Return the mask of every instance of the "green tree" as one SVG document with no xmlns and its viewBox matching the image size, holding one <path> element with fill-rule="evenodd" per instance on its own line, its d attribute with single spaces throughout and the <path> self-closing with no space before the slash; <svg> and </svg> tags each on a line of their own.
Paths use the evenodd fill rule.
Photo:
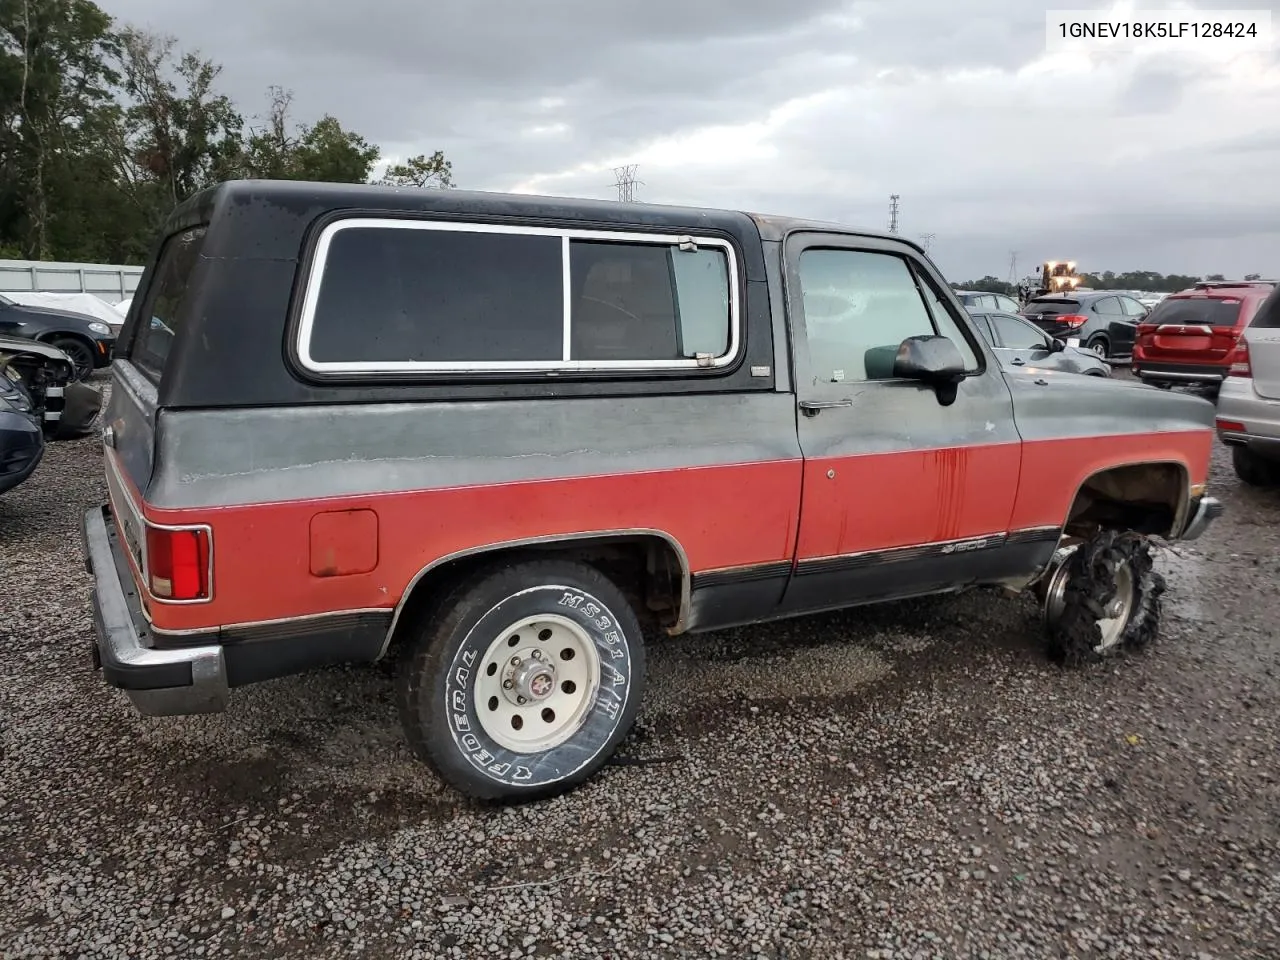
<svg viewBox="0 0 1280 960">
<path fill-rule="evenodd" d="M 29 259 L 48 259 L 53 252 L 53 234 L 60 215 L 59 201 L 69 199 L 67 178 L 87 149 L 96 114 L 111 107 L 111 88 L 117 79 L 109 63 L 114 49 L 110 18 L 90 0 L 0 0 L 0 241 L 16 244 Z"/>
<path fill-rule="evenodd" d="M 1016 291 L 1014 286 L 991 275 L 986 275 L 982 279 L 959 284 L 956 288 L 961 290 L 995 293 L 1013 296 Z"/>
<path fill-rule="evenodd" d="M 259 178 L 335 182 L 366 183 L 380 154 L 379 148 L 356 133 L 345 130 L 335 117 L 326 115 L 313 125 L 295 125 L 289 116 L 293 94 L 278 86 L 269 89 L 269 110 L 260 127 L 250 130 L 242 155 L 244 175 Z"/>
<path fill-rule="evenodd" d="M 412 157 L 403 163 L 389 166 L 380 182 L 392 186 L 426 188 L 430 187 L 450 188 L 454 186 L 452 175 L 452 164 L 445 157 L 442 151 L 436 151 L 429 157 L 424 154 Z"/>
<path fill-rule="evenodd" d="M 133 102 L 126 114 L 128 137 L 125 145 L 134 169 L 133 185 L 141 192 L 149 192 L 167 209 L 206 186 L 232 174 L 239 164 L 243 120 L 228 97 L 214 89 L 221 67 L 193 52 L 176 52 L 177 38 L 126 28 L 121 34 L 121 71 L 124 91 Z M 159 191 L 145 191 L 148 182 L 159 186 Z"/>
<path fill-rule="evenodd" d="M 1210 282 L 1221 282 L 1225 280 L 1225 276 L 1222 274 L 1210 274 L 1205 276 L 1204 280 Z"/>
</svg>

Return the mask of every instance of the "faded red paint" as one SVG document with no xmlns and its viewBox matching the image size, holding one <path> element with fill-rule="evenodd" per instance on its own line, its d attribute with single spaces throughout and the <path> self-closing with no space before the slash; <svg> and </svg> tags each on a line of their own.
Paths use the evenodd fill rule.
<svg viewBox="0 0 1280 960">
<path fill-rule="evenodd" d="M 1011 530 L 1063 523 L 1075 495 L 1088 477 L 1103 470 L 1130 464 L 1149 464 L 1164 461 L 1187 467 L 1190 485 L 1206 482 L 1214 435 L 1211 430 L 1199 430 L 1110 437 L 1044 440 L 1023 443 L 1021 478 L 1010 524 Z"/>
<path fill-rule="evenodd" d="M 614 529 L 658 529 L 675 539 L 685 552 L 692 572 L 864 552 L 1064 523 L 1074 493 L 1091 473 L 1117 465 L 1165 460 L 1191 465 L 1190 483 L 1203 483 L 1213 440 L 1212 430 L 1056 440 L 801 461 L 795 460 L 489 485 L 196 510 L 143 509 L 148 519 L 161 524 L 211 523 L 214 533 L 214 601 L 191 606 L 149 605 L 154 624 L 161 630 L 184 630 L 353 609 L 393 608 L 414 575 L 430 562 L 456 552 L 505 541 Z M 378 564 L 371 572 L 336 576 L 314 576 L 307 545 L 315 516 L 332 510 L 377 512 Z"/>
<path fill-rule="evenodd" d="M 1020 443 L 1013 443 L 813 459 L 805 464 L 805 485 L 797 558 L 804 560 L 979 536 L 1006 531 L 1018 483 Z"/>
</svg>

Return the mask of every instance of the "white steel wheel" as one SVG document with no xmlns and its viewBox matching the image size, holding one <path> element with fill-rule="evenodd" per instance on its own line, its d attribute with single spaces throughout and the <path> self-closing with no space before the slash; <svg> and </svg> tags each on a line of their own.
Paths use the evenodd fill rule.
<svg viewBox="0 0 1280 960">
<path fill-rule="evenodd" d="M 482 657 L 474 675 L 474 697 L 476 713 L 485 732 L 500 745 L 516 753 L 538 753 L 565 743 L 581 725 L 596 695 L 600 677 L 600 659 L 594 643 L 583 628 L 567 618 L 554 615 L 525 617 L 501 632 Z"/>
<path fill-rule="evenodd" d="M 1135 584 L 1131 568 L 1127 562 L 1120 561 L 1112 564 L 1112 572 L 1115 593 L 1111 600 L 1104 608 L 1106 616 L 1097 621 L 1100 638 L 1094 649 L 1096 654 L 1105 655 L 1120 642 L 1133 614 L 1135 603 Z"/>
<path fill-rule="evenodd" d="M 610 757 L 632 727 L 643 695 L 645 668 L 643 635 L 636 616 L 622 591 L 598 569 L 577 561 L 533 558 L 496 564 L 457 582 L 434 603 L 400 665 L 397 698 L 402 725 L 411 749 L 450 785 L 472 797 L 510 802 L 561 794 L 594 774 Z"/>
</svg>

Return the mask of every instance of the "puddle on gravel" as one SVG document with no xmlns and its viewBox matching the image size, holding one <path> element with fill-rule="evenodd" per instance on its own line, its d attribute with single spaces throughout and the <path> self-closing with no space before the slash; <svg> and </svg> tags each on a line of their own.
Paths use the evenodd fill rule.
<svg viewBox="0 0 1280 960">
<path fill-rule="evenodd" d="M 1201 600 L 1208 588 L 1206 580 L 1205 561 L 1201 555 L 1186 548 L 1178 548 L 1176 554 L 1173 549 L 1167 548 L 1157 552 L 1154 568 L 1165 577 L 1168 588 L 1162 600 L 1166 610 L 1181 619 L 1198 622 L 1206 620 L 1208 616 Z"/>
</svg>

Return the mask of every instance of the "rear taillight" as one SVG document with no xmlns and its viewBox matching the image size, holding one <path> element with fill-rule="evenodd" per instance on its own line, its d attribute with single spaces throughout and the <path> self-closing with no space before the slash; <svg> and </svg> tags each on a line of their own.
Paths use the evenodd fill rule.
<svg viewBox="0 0 1280 960">
<path fill-rule="evenodd" d="M 1137 328 L 1137 333 L 1139 336 L 1153 334 L 1157 329 L 1157 324 L 1144 322 L 1139 324 Z"/>
<path fill-rule="evenodd" d="M 1249 353 L 1247 341 L 1242 338 L 1237 341 L 1234 351 L 1230 356 L 1230 366 L 1228 376 L 1252 378 Z"/>
<path fill-rule="evenodd" d="M 175 601 L 205 600 L 210 598 L 210 541 L 208 528 L 160 528 L 148 525 L 146 531 L 146 565 L 149 590 L 157 599 Z"/>
<path fill-rule="evenodd" d="M 1237 337 L 1240 331 L 1234 326 L 1215 326 L 1211 328 L 1213 336 L 1229 338 L 1233 339 Z"/>
<path fill-rule="evenodd" d="M 1083 326 L 1087 321 L 1087 316 L 1083 315 L 1063 315 L 1056 318 L 1058 322 L 1062 323 L 1069 327 L 1074 329 Z"/>
<path fill-rule="evenodd" d="M 1244 423 L 1217 418 L 1216 421 L 1216 427 L 1221 430 L 1228 432 L 1244 433 L 1246 430 Z"/>
</svg>

